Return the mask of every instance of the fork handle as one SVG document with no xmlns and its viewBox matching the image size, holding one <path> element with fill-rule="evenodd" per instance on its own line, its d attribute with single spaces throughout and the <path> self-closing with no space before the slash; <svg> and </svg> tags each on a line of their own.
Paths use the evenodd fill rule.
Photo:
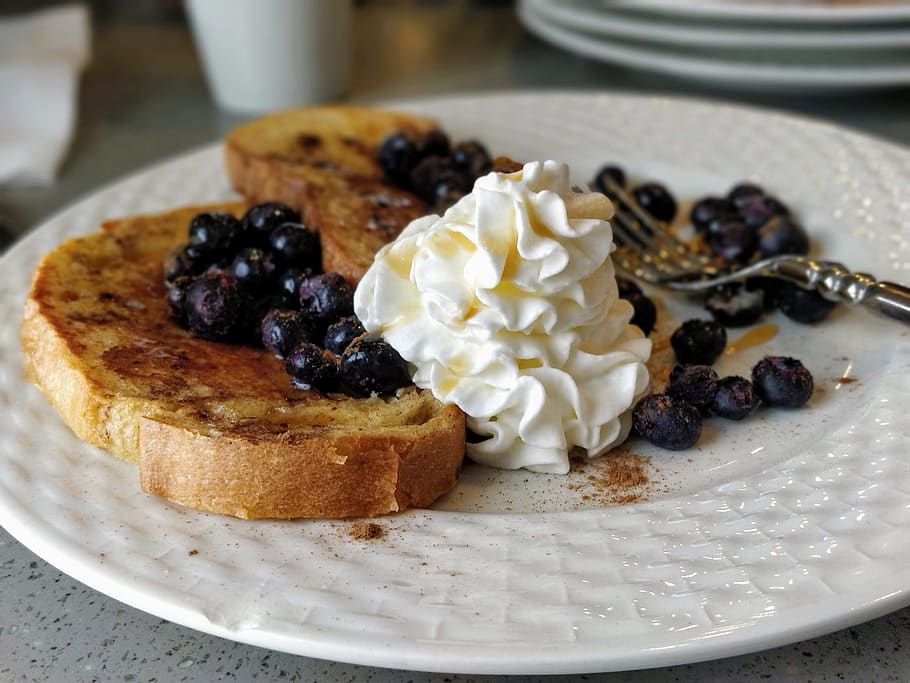
<svg viewBox="0 0 910 683">
<path fill-rule="evenodd" d="M 824 261 L 820 262 L 805 258 L 785 258 L 778 259 L 771 272 L 806 287 L 814 289 L 827 299 L 854 305 L 862 305 L 888 317 L 910 324 L 910 288 L 891 282 L 877 281 L 873 276 L 863 273 L 853 273 L 840 263 Z"/>
</svg>

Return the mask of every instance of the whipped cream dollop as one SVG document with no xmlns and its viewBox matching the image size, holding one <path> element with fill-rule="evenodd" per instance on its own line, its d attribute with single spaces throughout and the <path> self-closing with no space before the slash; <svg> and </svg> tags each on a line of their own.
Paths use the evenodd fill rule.
<svg viewBox="0 0 910 683">
<path fill-rule="evenodd" d="M 567 165 L 549 161 L 529 163 L 512 174 L 491 173 L 476 180 L 473 191 L 443 213 L 415 219 L 395 241 L 381 249 L 355 292 L 355 311 L 368 331 L 380 333 L 412 366 L 415 385 L 429 389 L 440 402 L 457 404 L 467 414 L 467 425 L 481 440 L 467 445 L 467 455 L 476 462 L 502 468 L 566 474 L 571 448 L 578 446 L 593 458 L 625 440 L 631 425 L 630 408 L 650 384 L 646 365 L 652 346 L 636 326 L 631 326 L 632 306 L 619 298 L 612 259 L 611 202 L 602 194 L 572 190 Z"/>
</svg>

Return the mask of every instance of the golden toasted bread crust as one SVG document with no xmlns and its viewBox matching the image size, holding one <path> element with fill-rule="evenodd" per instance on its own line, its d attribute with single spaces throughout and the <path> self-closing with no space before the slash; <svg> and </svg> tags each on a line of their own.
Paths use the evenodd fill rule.
<svg viewBox="0 0 910 683">
<path fill-rule="evenodd" d="M 140 420 L 140 471 L 142 488 L 198 510 L 222 512 L 243 518 L 347 517 L 372 515 L 428 505 L 455 485 L 464 447 L 463 416 L 454 406 L 446 406 L 423 422 L 373 429 L 368 426 L 334 430 L 292 429 L 271 435 L 260 429 L 202 432 L 194 425 L 187 426 L 148 418 Z"/>
<path fill-rule="evenodd" d="M 227 174 L 235 190 L 252 202 L 274 200 L 286 203 L 300 211 L 309 227 L 319 230 L 322 238 L 325 270 L 339 272 L 357 283 L 381 246 L 395 238 L 409 222 L 427 212 L 426 204 L 410 192 L 389 185 L 377 160 L 377 148 L 387 135 L 401 131 L 419 138 L 439 126 L 432 118 L 371 108 L 330 106 L 295 109 L 267 116 L 234 129 L 225 140 L 225 159 Z"/>
<path fill-rule="evenodd" d="M 247 517 L 333 517 L 374 515 L 429 503 L 454 485 L 464 449 L 464 417 L 457 409 L 439 404 L 430 394 L 411 388 L 390 399 L 358 399 L 293 389 L 280 361 L 263 349 L 211 342 L 196 338 L 169 320 L 161 269 L 164 254 L 185 239 L 189 219 L 201 210 L 243 210 L 240 204 L 188 208 L 109 222 L 96 234 L 69 240 L 45 257 L 36 272 L 26 305 L 21 335 L 28 374 L 78 437 L 139 465 L 142 489 L 199 509 Z"/>
</svg>

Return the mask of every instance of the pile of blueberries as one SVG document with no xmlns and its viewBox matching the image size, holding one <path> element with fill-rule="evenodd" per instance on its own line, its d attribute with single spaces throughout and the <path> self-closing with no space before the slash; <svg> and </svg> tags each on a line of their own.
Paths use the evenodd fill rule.
<svg viewBox="0 0 910 683">
<path fill-rule="evenodd" d="M 757 185 L 746 182 L 735 184 L 725 196 L 706 196 L 698 199 L 691 208 L 689 220 L 719 265 L 735 268 L 759 259 L 785 254 L 806 255 L 811 245 L 805 229 L 784 203 Z M 763 277 L 752 277 L 743 282 L 720 286 L 707 293 L 704 304 L 715 320 L 726 326 L 745 326 L 753 324 L 768 311 L 777 308 L 790 318 L 801 323 L 815 323 L 827 317 L 836 305 L 818 293 L 781 280 Z M 643 210 L 659 221 L 671 224 L 678 212 L 678 202 L 664 184 L 649 181 L 630 187 L 623 167 L 609 163 L 599 170 L 592 182 L 592 186 L 621 204 L 614 187 L 624 189 Z"/>
<path fill-rule="evenodd" d="M 679 364 L 672 369 L 665 392 L 646 395 L 633 408 L 633 427 L 642 437 L 663 448 L 678 451 L 693 446 L 701 436 L 703 416 L 713 415 L 734 420 L 743 420 L 761 403 L 770 407 L 798 408 L 808 401 L 813 391 L 813 377 L 798 359 L 780 356 L 766 356 L 751 369 L 751 380 L 738 376 L 720 377 L 711 366 L 723 351 L 727 341 L 725 328 L 716 321 L 693 319 L 683 323 L 673 334 L 670 341 Z"/>
<path fill-rule="evenodd" d="M 704 303 L 713 320 L 688 319 L 673 334 L 670 341 L 679 364 L 672 369 L 665 392 L 647 395 L 636 403 L 632 416 L 634 430 L 655 445 L 675 451 L 692 447 L 701 437 L 703 418 L 711 415 L 741 421 L 759 405 L 794 408 L 804 405 L 813 393 L 813 377 L 798 359 L 780 356 L 766 356 L 751 369 L 751 380 L 736 375 L 720 378 L 712 366 L 727 345 L 726 327 L 746 326 L 757 322 L 765 312 L 776 307 L 796 322 L 811 323 L 824 319 L 836 305 L 815 292 L 776 279 L 757 277 L 738 283 L 718 287 L 707 293 Z M 808 254 L 809 235 L 783 202 L 752 183 L 738 183 L 724 196 L 705 196 L 694 202 L 688 219 L 719 265 L 733 269 L 759 259 L 784 254 Z M 591 185 L 622 206 L 617 187 L 657 221 L 672 224 L 678 214 L 678 204 L 672 193 L 660 182 L 646 182 L 630 187 L 623 167 L 609 163 L 599 170 Z M 631 321 L 648 336 L 656 323 L 656 306 L 633 281 L 618 277 L 619 296 L 631 303 L 635 312 Z"/>
<path fill-rule="evenodd" d="M 492 169 L 492 160 L 485 146 L 474 139 L 452 145 L 448 136 L 442 131 L 434 129 L 426 133 L 422 139 L 403 132 L 393 133 L 384 139 L 378 150 L 378 160 L 388 181 L 397 186 L 410 191 L 425 201 L 429 207 L 438 212 L 447 208 L 472 190 L 475 180 Z"/>
<path fill-rule="evenodd" d="M 389 344 L 377 336 L 368 335 L 353 312 L 353 288 L 339 273 L 323 273 L 319 234 L 302 223 L 300 214 L 286 205 L 270 202 L 250 207 L 240 220 L 227 212 L 203 212 L 190 219 L 187 242 L 168 254 L 164 262 L 164 279 L 171 318 L 198 337 L 214 341 L 262 345 L 284 361 L 293 385 L 301 389 L 345 393 L 356 396 L 386 395 L 412 383 L 406 362 Z"/>
</svg>

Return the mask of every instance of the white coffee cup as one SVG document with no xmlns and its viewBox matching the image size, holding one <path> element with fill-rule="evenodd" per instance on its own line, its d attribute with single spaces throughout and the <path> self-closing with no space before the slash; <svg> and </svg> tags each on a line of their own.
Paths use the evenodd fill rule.
<svg viewBox="0 0 910 683">
<path fill-rule="evenodd" d="M 216 101 L 222 108 L 241 113 L 259 113 L 301 105 L 318 103 L 337 98 L 347 93 L 351 57 L 351 0 L 186 0 L 185 4 L 206 76 Z"/>
</svg>

